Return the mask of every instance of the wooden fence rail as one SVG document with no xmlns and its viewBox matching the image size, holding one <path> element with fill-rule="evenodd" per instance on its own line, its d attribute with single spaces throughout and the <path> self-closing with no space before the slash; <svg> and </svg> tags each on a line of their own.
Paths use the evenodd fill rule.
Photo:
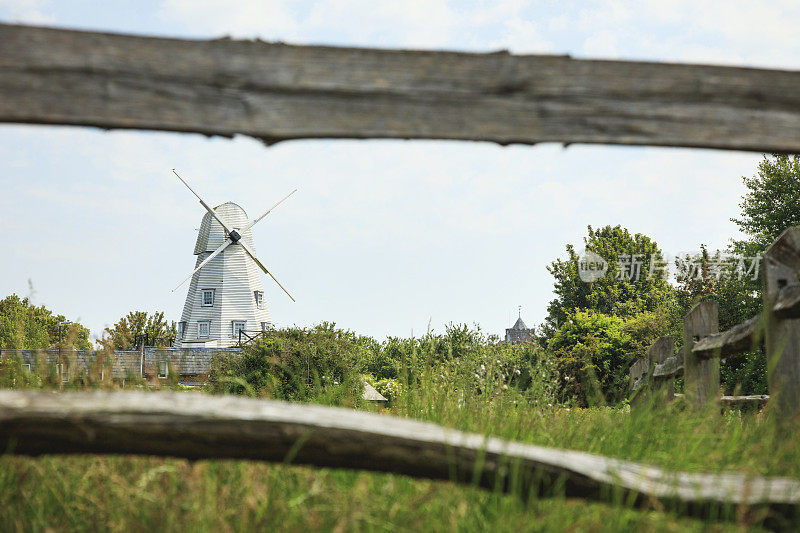
<svg viewBox="0 0 800 533">
<path fill-rule="evenodd" d="M 656 365 L 653 372 L 653 377 L 664 377 L 679 376 L 683 374 L 683 359 L 681 354 L 669 357 L 660 365 Z"/>
<path fill-rule="evenodd" d="M 226 396 L 213 396 L 191 393 L 129 392 L 74 392 L 58 394 L 35 391 L 0 391 L 0 444 L 7 453 L 34 455 L 55 453 L 140 454 L 188 458 L 236 458 L 377 471 L 477 485 L 497 491 L 533 491 L 540 495 L 561 495 L 613 501 L 630 501 L 649 506 L 665 505 L 679 513 L 707 513 L 711 508 L 764 506 L 785 519 L 793 519 L 800 503 L 800 482 L 786 478 L 765 478 L 736 474 L 703 474 L 665 471 L 652 466 L 585 453 L 489 438 L 412 420 L 346 409 Z"/>
<path fill-rule="evenodd" d="M 711 400 L 718 401 L 720 359 L 755 349 L 763 344 L 766 350 L 770 395 L 778 402 L 776 408 L 789 417 L 800 413 L 800 225 L 785 230 L 765 253 L 764 260 L 765 269 L 764 312 L 722 333 L 716 333 L 718 325 L 718 308 L 715 302 L 700 302 L 691 309 L 685 320 L 683 345 L 680 353 L 669 357 L 662 355 L 654 359 L 651 352 L 671 337 L 660 338 L 651 348 L 648 357 L 637 361 L 631 366 L 632 402 L 639 403 L 651 393 L 669 387 L 674 377 L 682 374 L 685 380 L 686 398 L 691 404 L 704 405 Z M 769 397 L 761 396 L 723 396 L 722 404 L 764 404 Z M 659 396 L 668 400 L 672 396 L 668 393 Z"/>
<path fill-rule="evenodd" d="M 722 359 L 751 350 L 759 346 L 763 333 L 762 316 L 756 316 L 724 332 L 703 337 L 693 345 L 691 351 L 696 357 L 705 358 L 718 357 Z"/>
<path fill-rule="evenodd" d="M 0 24 L 0 122 L 76 125 L 189 132 L 230 137 L 239 133 L 272 142 L 301 138 L 413 138 L 479 140 L 503 144 L 553 142 L 700 147 L 767 152 L 800 152 L 800 72 L 747 68 L 618 61 L 576 60 L 566 56 L 512 55 L 504 51 L 489 54 L 320 47 L 224 39 L 204 41 L 158 38 Z"/>
</svg>

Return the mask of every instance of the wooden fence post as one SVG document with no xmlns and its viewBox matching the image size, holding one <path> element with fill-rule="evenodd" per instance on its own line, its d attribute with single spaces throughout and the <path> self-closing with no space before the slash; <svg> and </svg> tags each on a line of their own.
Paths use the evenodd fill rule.
<svg viewBox="0 0 800 533">
<path fill-rule="evenodd" d="M 682 350 L 684 362 L 685 395 L 689 405 L 700 407 L 704 406 L 713 401 L 719 402 L 720 362 L 719 357 L 700 358 L 691 351 L 694 343 L 702 337 L 719 331 L 718 316 L 718 303 L 709 301 L 698 302 L 690 311 L 685 318 Z"/>
<path fill-rule="evenodd" d="M 630 367 L 631 385 L 632 392 L 631 403 L 631 408 L 636 409 L 644 403 L 644 399 L 649 396 L 648 382 L 643 379 L 646 375 L 648 370 L 648 363 L 646 358 L 640 358 Z M 639 388 L 633 391 L 634 385 L 641 380 Z"/>
<path fill-rule="evenodd" d="M 633 387 L 638 379 L 640 379 L 644 374 L 646 370 L 644 359 L 637 359 L 632 365 L 629 370 L 630 374 L 630 386 Z"/>
<path fill-rule="evenodd" d="M 795 226 L 784 231 L 765 253 L 764 264 L 765 271 L 764 310 L 767 316 L 765 337 L 770 403 L 783 415 L 791 417 L 800 412 L 800 318 L 782 318 L 772 308 L 782 288 L 800 283 L 800 226 Z"/>
<path fill-rule="evenodd" d="M 674 336 L 664 336 L 655 341 L 650 347 L 647 354 L 649 362 L 649 382 L 653 403 L 657 405 L 665 404 L 674 398 L 674 376 L 672 375 L 665 377 L 654 378 L 653 373 L 657 364 L 661 364 L 672 354 L 674 346 Z"/>
</svg>

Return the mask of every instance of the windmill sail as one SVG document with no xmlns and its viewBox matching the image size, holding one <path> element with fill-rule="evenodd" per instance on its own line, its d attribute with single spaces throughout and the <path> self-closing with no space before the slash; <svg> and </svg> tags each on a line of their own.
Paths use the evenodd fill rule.
<svg viewBox="0 0 800 533">
<path fill-rule="evenodd" d="M 201 346 L 210 347 L 233 347 L 238 341 L 237 329 L 243 327 L 250 332 L 271 326 L 272 320 L 265 298 L 259 268 L 241 246 L 231 245 L 192 275 L 181 321 L 182 338 L 176 340 L 176 345 L 183 347 Z M 196 267 L 228 240 L 225 229 L 208 213 L 203 217 L 194 251 L 197 256 Z M 235 203 L 229 202 L 214 208 L 217 215 L 231 228 L 244 228 L 249 221 L 244 210 Z M 250 229 L 243 231 L 241 238 L 252 251 L 256 249 Z"/>
<path fill-rule="evenodd" d="M 189 184 L 173 169 L 174 173 L 199 201 L 206 211 L 199 230 L 194 252 L 197 257 L 195 268 L 175 289 L 191 278 L 188 292 L 175 343 L 177 347 L 188 347 L 200 345 L 204 347 L 227 347 L 235 345 L 239 340 L 239 330 L 253 332 L 271 327 L 272 321 L 266 303 L 259 271 L 267 273 L 294 302 L 293 297 L 257 257 L 251 228 L 296 191 L 291 192 L 263 213 L 251 221 L 243 209 L 231 201 L 212 209 Z"/>
</svg>

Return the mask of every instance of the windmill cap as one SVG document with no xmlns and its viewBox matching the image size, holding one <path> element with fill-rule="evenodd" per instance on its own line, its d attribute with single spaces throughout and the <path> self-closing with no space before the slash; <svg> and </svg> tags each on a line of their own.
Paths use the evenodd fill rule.
<svg viewBox="0 0 800 533">
<path fill-rule="evenodd" d="M 216 250 L 224 241 L 227 238 L 222 227 L 217 221 L 213 219 L 210 213 L 206 212 L 203 217 L 198 233 L 194 251 L 195 255 L 205 252 L 210 252 Z M 226 223 L 231 229 L 236 228 L 241 228 L 246 226 L 249 220 L 245 211 L 241 206 L 234 202 L 225 202 L 215 207 L 214 210 Z M 247 231 L 237 231 L 234 236 L 235 242 L 239 240 L 243 240 L 249 245 L 253 246 L 251 233 L 248 229 Z"/>
</svg>

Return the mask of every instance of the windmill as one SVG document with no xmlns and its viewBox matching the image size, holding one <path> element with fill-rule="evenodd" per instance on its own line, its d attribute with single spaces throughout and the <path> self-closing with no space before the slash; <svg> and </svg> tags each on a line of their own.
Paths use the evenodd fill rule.
<svg viewBox="0 0 800 533">
<path fill-rule="evenodd" d="M 265 300 L 259 269 L 270 276 L 291 299 L 295 300 L 258 258 L 256 254 L 251 228 L 296 191 L 295 189 L 255 219 L 249 220 L 245 211 L 238 205 L 232 202 L 226 202 L 212 209 L 173 168 L 174 173 L 198 199 L 207 212 L 204 216 L 200 226 L 194 252 L 197 257 L 195 269 L 174 288 L 173 292 L 191 278 L 183 312 L 179 323 L 175 346 L 179 348 L 202 347 L 228 348 L 238 343 L 240 330 L 246 331 L 263 330 L 272 327 L 272 322 Z"/>
</svg>

